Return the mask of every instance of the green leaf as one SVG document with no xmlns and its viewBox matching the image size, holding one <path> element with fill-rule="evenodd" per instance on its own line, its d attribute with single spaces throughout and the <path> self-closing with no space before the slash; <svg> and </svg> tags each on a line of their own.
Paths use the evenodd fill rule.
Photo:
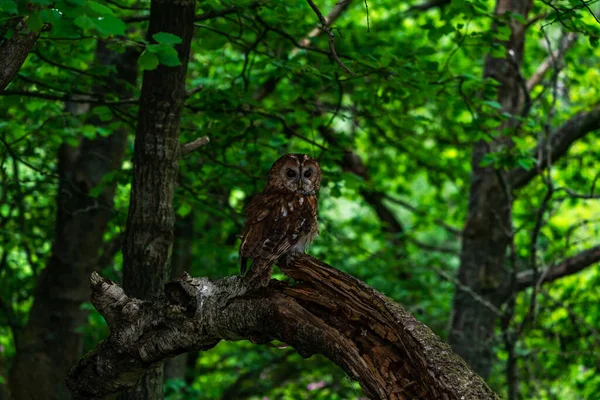
<svg viewBox="0 0 600 400">
<path fill-rule="evenodd" d="M 536 162 L 537 161 L 533 158 L 529 157 L 527 158 L 522 158 L 517 161 L 518 165 L 520 166 L 527 171 L 532 169 L 534 166 Z"/>
<path fill-rule="evenodd" d="M 105 15 L 114 15 L 113 11 L 109 8 L 101 4 L 94 1 L 88 1 L 87 4 L 88 8 L 92 11 L 96 13 L 104 16 Z"/>
<path fill-rule="evenodd" d="M 18 8 L 16 3 L 12 0 L 0 0 L 0 11 L 6 12 L 12 14 L 18 14 Z"/>
<path fill-rule="evenodd" d="M 184 217 L 190 213 L 192 209 L 191 205 L 187 203 L 184 203 L 178 208 L 177 213 L 180 217 Z"/>
<path fill-rule="evenodd" d="M 150 44 L 146 46 L 146 51 L 153 53 L 159 53 L 163 47 L 163 45 L 157 44 Z"/>
<path fill-rule="evenodd" d="M 483 167 L 491 166 L 496 164 L 499 160 L 498 154 L 496 153 L 489 153 L 485 154 L 481 161 L 480 165 Z"/>
<path fill-rule="evenodd" d="M 506 55 L 506 47 L 500 45 L 496 43 L 494 43 L 491 49 L 490 53 L 492 57 L 497 58 L 504 58 Z"/>
<path fill-rule="evenodd" d="M 93 114 L 97 116 L 98 116 L 101 121 L 106 122 L 112 120 L 112 114 L 108 106 L 98 106 L 93 109 Z"/>
<path fill-rule="evenodd" d="M 97 18 L 94 22 L 98 30 L 102 33 L 109 35 L 124 35 L 126 26 L 124 22 L 120 19 L 112 15 L 107 15 L 102 17 Z"/>
<path fill-rule="evenodd" d="M 36 11 L 31 14 L 30 15 L 27 21 L 29 29 L 34 32 L 40 32 L 43 26 L 43 21 L 39 12 L 37 11 Z"/>
<path fill-rule="evenodd" d="M 490 100 L 485 100 L 483 103 L 495 109 L 502 109 L 502 107 L 500 103 L 496 101 Z"/>
<path fill-rule="evenodd" d="M 155 34 L 152 37 L 155 41 L 161 44 L 172 45 L 174 45 L 182 43 L 182 39 L 179 37 L 173 34 L 164 32 L 159 32 Z"/>
<path fill-rule="evenodd" d="M 181 65 L 178 55 L 177 51 L 172 47 L 163 47 L 158 54 L 161 63 L 167 66 L 173 67 Z"/>
<path fill-rule="evenodd" d="M 81 130 L 84 137 L 88 138 L 89 139 L 94 139 L 96 136 L 96 127 L 93 125 L 84 125 Z"/>
<path fill-rule="evenodd" d="M 505 26 L 498 26 L 497 31 L 494 35 L 494 37 L 498 40 L 504 41 L 509 40 L 512 32 L 509 26 L 503 25 Z"/>
<path fill-rule="evenodd" d="M 74 23 L 77 26 L 85 30 L 93 29 L 95 26 L 94 21 L 86 15 L 85 14 L 79 16 L 75 18 Z"/>
<path fill-rule="evenodd" d="M 144 51 L 141 55 L 138 60 L 139 67 L 143 70 L 153 70 L 158 66 L 159 62 L 158 57 L 154 54 L 148 51 Z"/>
<path fill-rule="evenodd" d="M 517 21 L 523 24 L 526 24 L 526 18 L 522 15 L 518 13 L 510 13 L 511 16 Z"/>
</svg>

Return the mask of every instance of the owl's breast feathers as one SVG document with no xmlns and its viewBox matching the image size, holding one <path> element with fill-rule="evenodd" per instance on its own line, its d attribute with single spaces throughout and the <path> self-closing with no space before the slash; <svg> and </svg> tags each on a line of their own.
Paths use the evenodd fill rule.
<svg viewBox="0 0 600 400">
<path fill-rule="evenodd" d="M 242 266 L 242 275 L 245 271 L 245 267 L 248 257 L 253 259 L 253 269 L 257 261 L 270 267 L 282 256 L 291 252 L 304 252 L 306 246 L 318 235 L 317 214 L 317 199 L 314 195 L 271 193 L 264 192 L 254 197 L 247 206 L 245 210 L 247 218 L 240 248 L 240 255 Z"/>
</svg>

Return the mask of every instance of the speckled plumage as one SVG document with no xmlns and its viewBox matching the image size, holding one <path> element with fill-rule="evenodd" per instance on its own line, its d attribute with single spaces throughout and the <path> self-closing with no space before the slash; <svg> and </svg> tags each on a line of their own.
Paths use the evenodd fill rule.
<svg viewBox="0 0 600 400">
<path fill-rule="evenodd" d="M 239 253 L 241 262 L 241 270 L 242 276 L 246 271 L 248 259 L 252 259 L 250 269 L 244 278 L 250 285 L 265 286 L 269 283 L 273 265 L 284 255 L 296 253 L 304 253 L 306 246 L 310 244 L 318 234 L 317 213 L 317 193 L 320 187 L 321 173 L 319 164 L 309 156 L 304 154 L 288 154 L 278 159 L 271 168 L 266 189 L 253 198 L 245 208 L 246 222 Z"/>
</svg>

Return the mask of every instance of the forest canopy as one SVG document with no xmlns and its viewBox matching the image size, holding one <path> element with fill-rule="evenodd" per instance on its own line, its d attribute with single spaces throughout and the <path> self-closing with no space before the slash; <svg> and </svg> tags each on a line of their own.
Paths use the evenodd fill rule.
<svg viewBox="0 0 600 400">
<path fill-rule="evenodd" d="M 306 153 L 318 160 L 322 171 L 318 218 L 321 233 L 307 252 L 319 261 L 306 261 L 319 274 L 286 265 L 276 269 L 265 300 L 281 299 L 271 293 L 303 297 L 303 280 L 341 283 L 364 289 L 377 302 L 394 301 L 442 339 L 503 399 L 591 399 L 600 392 L 600 271 L 600 166 L 600 6 L 596 0 L 567 1 L 497 0 L 325 1 L 61 0 L 0 0 L 0 219 L 0 399 L 69 399 L 73 393 L 65 382 L 72 367 L 114 333 L 111 317 L 90 295 L 104 286 L 150 302 L 170 291 L 168 281 L 193 282 L 191 276 L 226 282 L 222 278 L 239 275 L 238 249 L 245 220 L 244 206 L 265 187 L 271 163 L 286 153 Z M 339 360 L 268 338 L 232 335 L 150 367 L 141 384 L 154 388 L 154 395 L 127 394 L 119 398 L 155 398 L 158 392 L 167 399 L 357 399 L 374 396 Z M 407 398 L 414 383 L 403 383 L 387 394 L 387 398 Z M 398 361 L 389 369 L 410 375 L 410 363 Z M 366 322 L 345 311 L 349 326 Z M 335 293 L 335 285 L 323 285 L 321 293 Z M 318 283 L 305 293 L 319 294 Z"/>
</svg>

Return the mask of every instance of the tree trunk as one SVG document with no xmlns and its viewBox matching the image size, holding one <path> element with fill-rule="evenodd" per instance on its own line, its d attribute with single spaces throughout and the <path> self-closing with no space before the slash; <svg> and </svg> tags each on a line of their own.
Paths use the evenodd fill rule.
<svg viewBox="0 0 600 400">
<path fill-rule="evenodd" d="M 124 249 L 123 281 L 126 291 L 141 299 L 149 299 L 161 293 L 169 274 L 173 234 L 174 216 L 172 204 L 180 154 L 179 133 L 180 121 L 185 98 L 185 80 L 192 36 L 195 7 L 195 0 L 182 0 L 175 2 L 163 0 L 152 0 L 151 5 L 148 39 L 158 32 L 171 33 L 181 38 L 183 42 L 176 47 L 182 65 L 175 67 L 159 66 L 154 70 L 145 72 L 140 102 L 135 145 L 133 178 Z M 163 397 L 163 372 L 162 363 L 157 363 L 135 389 L 123 395 L 122 399 L 158 399 Z"/>
<path fill-rule="evenodd" d="M 67 372 L 82 355 L 82 336 L 77 330 L 86 323 L 88 312 L 80 307 L 88 299 L 89 282 L 87 278 L 97 265 L 104 234 L 113 211 L 112 206 L 116 184 L 107 184 L 97 198 L 89 197 L 90 190 L 100 184 L 107 172 L 120 169 L 123 158 L 128 133 L 126 129 L 122 129 L 105 138 L 99 137 L 93 140 L 83 139 L 77 148 L 63 144 L 60 149 L 58 170 L 59 184 L 55 239 L 50 260 L 38 279 L 34 302 L 30 312 L 28 322 L 19 341 L 16 355 L 9 381 L 13 397 L 17 400 L 42 399 L 66 399 L 69 395 L 63 382 Z M 126 98 L 130 95 L 120 80 L 135 85 L 137 74 L 137 52 L 129 51 L 121 55 L 110 52 L 104 43 L 99 42 L 97 53 L 98 63 L 116 64 L 117 74 L 115 81 L 109 83 L 109 87 L 98 91 L 113 89 Z"/>
<path fill-rule="evenodd" d="M 515 289 L 512 285 L 511 271 L 507 264 L 507 249 L 512 237 L 512 202 L 510 182 L 503 171 L 481 166 L 481 162 L 486 154 L 498 150 L 500 146 L 510 146 L 510 139 L 500 133 L 492 143 L 481 141 L 475 144 L 472 154 L 472 169 L 467 218 L 463 234 L 461 261 L 458 277 L 461 284 L 471 289 L 476 294 L 456 288 L 449 341 L 456 352 L 467 361 L 478 374 L 485 378 L 489 376 L 492 364 L 495 327 L 499 315 L 497 311 Z M 502 107 L 502 111 L 518 116 L 522 112 L 524 95 L 521 89 L 523 81 L 520 69 L 524 48 L 525 26 L 514 19 L 510 19 L 511 36 L 507 42 L 498 42 L 508 50 L 505 58 L 486 57 L 483 77 L 495 79 L 499 83 L 497 98 Z M 507 12 L 519 14 L 526 18 L 532 4 L 531 0 L 498 0 L 495 12 L 496 16 L 503 16 Z M 516 122 L 512 120 L 501 125 L 499 130 L 516 126 Z"/>
<path fill-rule="evenodd" d="M 6 87 L 15 77 L 39 37 L 39 33 L 29 31 L 26 20 L 22 18 L 13 18 L 2 28 L 13 30 L 13 36 L 10 38 L 0 38 L 0 93 L 2 93 Z"/>
<path fill-rule="evenodd" d="M 369 397 L 383 399 L 498 399 L 481 378 L 425 325 L 421 324 L 394 302 L 360 281 L 307 255 L 298 255 L 287 265 L 280 265 L 283 271 L 300 283 L 290 286 L 283 282 L 272 281 L 269 287 L 250 293 L 239 276 L 212 281 L 206 278 L 194 278 L 184 275 L 166 285 L 165 295 L 150 302 L 129 297 L 115 283 L 92 274 L 92 302 L 109 324 L 111 335 L 78 363 L 67 378 L 74 399 L 97 399 L 104 398 L 133 385 L 146 369 L 164 359 L 186 351 L 210 349 L 221 340 L 249 339 L 255 343 L 266 343 L 276 338 L 292 346 L 305 358 L 317 353 L 324 355 L 345 369 L 349 376 L 358 380 Z"/>
</svg>

